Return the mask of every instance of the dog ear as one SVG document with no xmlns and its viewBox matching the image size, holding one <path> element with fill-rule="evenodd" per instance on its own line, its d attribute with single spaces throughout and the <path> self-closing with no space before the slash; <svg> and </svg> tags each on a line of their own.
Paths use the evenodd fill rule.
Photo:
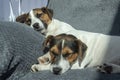
<svg viewBox="0 0 120 80">
<path fill-rule="evenodd" d="M 23 14 L 19 16 L 16 18 L 16 22 L 25 23 L 26 20 L 28 16 L 28 13 L 24 13 L 26 14 Z"/>
<path fill-rule="evenodd" d="M 48 14 L 49 17 L 52 21 L 53 14 L 53 10 L 51 9 L 46 8 L 48 7 L 44 7 L 40 9 L 45 13 Z"/>
<path fill-rule="evenodd" d="M 52 41 L 54 38 L 54 36 L 50 35 L 44 40 L 43 45 L 43 52 L 46 53 L 49 51 L 50 47 L 50 45 Z"/>
<path fill-rule="evenodd" d="M 83 59 L 85 55 L 85 53 L 87 49 L 87 45 L 80 40 L 76 39 L 78 40 L 75 40 L 75 41 L 78 46 L 79 50 L 78 49 L 79 59 L 79 66 L 80 64 L 80 63 Z"/>
</svg>

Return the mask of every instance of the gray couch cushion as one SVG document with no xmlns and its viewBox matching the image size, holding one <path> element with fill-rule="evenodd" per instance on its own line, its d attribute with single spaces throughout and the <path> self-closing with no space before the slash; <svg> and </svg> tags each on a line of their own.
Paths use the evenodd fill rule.
<svg viewBox="0 0 120 80">
<path fill-rule="evenodd" d="M 0 22 L 0 80 L 120 80 L 120 74 L 103 74 L 95 71 L 95 69 L 74 70 L 70 70 L 67 72 L 61 75 L 55 75 L 53 74 L 49 71 L 41 71 L 36 73 L 30 72 L 30 69 L 31 65 L 37 62 L 37 57 L 42 55 L 42 51 L 41 49 L 43 40 L 44 40 L 43 36 L 38 33 L 32 29 L 25 25 L 18 23 L 4 22 Z M 119 11 L 116 10 L 119 8 L 119 2 L 120 0 L 50 0 L 50 2 L 49 7 L 53 9 L 54 11 L 54 17 L 70 24 L 76 28 L 77 29 L 85 30 L 87 31 L 98 32 L 108 34 L 120 35 L 120 30 L 119 23 L 120 25 Z"/>
<path fill-rule="evenodd" d="M 48 71 L 44 71 L 36 73 L 29 73 L 25 76 L 20 79 L 21 80 L 29 80 L 27 79 L 32 80 L 120 80 L 120 75 L 118 74 L 111 74 L 113 75 L 108 74 L 104 74 L 96 72 L 95 70 L 91 68 L 92 69 L 88 68 L 90 69 L 78 70 L 70 70 L 67 72 L 61 75 L 55 75 L 50 73 L 52 72 Z"/>
<path fill-rule="evenodd" d="M 37 63 L 37 58 L 42 55 L 42 43 L 44 39 L 44 37 L 37 32 L 27 26 L 23 24 L 18 23 L 4 22 L 0 22 L 0 80 L 120 80 L 120 75 L 118 74 L 104 74 L 97 72 L 96 71 L 96 70 L 91 68 L 87 69 L 79 70 L 70 70 L 65 73 L 61 75 L 55 75 L 53 74 L 49 71 L 43 71 L 37 72 L 35 73 L 30 71 L 30 68 L 32 64 Z"/>
<path fill-rule="evenodd" d="M 54 18 L 56 18 L 63 21 L 68 23 L 70 24 L 77 29 L 85 30 L 88 31 L 101 33 L 115 35 L 120 35 L 120 10 L 119 12 L 120 8 L 119 6 L 120 0 L 50 0 L 49 6 L 48 7 L 53 9 L 54 11 Z"/>
<path fill-rule="evenodd" d="M 41 54 L 42 56 L 42 44 L 44 37 L 35 31 L 31 28 L 30 28 L 27 26 L 19 23 L 5 22 L 0 22 L 0 80 L 4 80 L 8 79 L 13 80 L 19 80 L 17 79 L 23 76 L 28 72 L 30 72 L 30 68 L 33 63 L 37 63 L 37 59 Z"/>
</svg>

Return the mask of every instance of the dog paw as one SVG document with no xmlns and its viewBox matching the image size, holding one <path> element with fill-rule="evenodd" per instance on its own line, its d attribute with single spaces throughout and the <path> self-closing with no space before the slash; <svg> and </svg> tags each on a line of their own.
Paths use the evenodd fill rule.
<svg viewBox="0 0 120 80">
<path fill-rule="evenodd" d="M 39 57 L 38 60 L 39 64 L 43 64 L 46 65 L 50 63 L 50 62 L 49 58 L 45 57 Z"/>
<path fill-rule="evenodd" d="M 107 64 L 104 64 L 97 66 L 97 71 L 104 73 L 110 74 L 111 73 L 113 69 L 112 66 L 111 66 Z"/>
<path fill-rule="evenodd" d="M 39 71 L 38 66 L 39 65 L 35 64 L 31 66 L 31 71 L 34 72 L 38 72 Z"/>
</svg>

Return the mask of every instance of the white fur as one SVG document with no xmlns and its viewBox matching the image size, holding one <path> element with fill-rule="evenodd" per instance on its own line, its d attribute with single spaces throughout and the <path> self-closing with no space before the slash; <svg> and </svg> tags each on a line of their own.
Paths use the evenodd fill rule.
<svg viewBox="0 0 120 80">
<path fill-rule="evenodd" d="M 47 34 L 46 32 L 46 37 L 49 35 L 54 35 L 55 36 L 62 33 L 66 33 L 70 31 L 75 30 L 72 26 L 66 23 L 60 21 L 56 19 L 52 19 L 52 21 L 48 26 L 47 31 L 46 29 Z"/>
<path fill-rule="evenodd" d="M 103 62 L 110 61 L 117 58 L 117 59 L 119 58 L 120 60 L 120 37 L 118 36 L 111 36 L 98 33 L 89 32 L 85 31 L 79 30 L 74 29 L 73 27 L 68 24 L 55 19 L 53 19 L 51 24 L 48 26 L 47 33 L 48 31 L 47 35 L 57 35 L 62 33 L 71 34 L 75 36 L 87 45 L 88 47 L 86 54 L 86 56 L 82 62 L 81 66 L 83 69 L 85 65 L 89 63 L 90 63 L 89 66 L 94 66 L 98 64 L 101 64 Z"/>
<path fill-rule="evenodd" d="M 53 72 L 53 68 L 54 68 L 58 67 L 62 69 L 60 73 L 60 74 L 66 72 L 69 68 L 70 70 L 70 65 L 68 61 L 64 59 L 62 55 L 61 56 L 60 60 L 58 64 L 51 64 L 51 69 L 50 67 L 51 72 Z"/>
<path fill-rule="evenodd" d="M 64 73 L 65 72 L 69 69 L 70 69 L 71 65 L 70 67 L 69 61 L 68 61 L 65 59 L 64 58 L 62 55 L 62 53 L 61 51 L 60 59 L 58 63 L 59 64 L 51 64 L 51 70 L 53 73 L 53 68 L 54 68 L 58 67 L 62 69 L 60 73 Z M 62 49 L 63 49 L 65 44 L 65 40 L 62 40 Z"/>
<path fill-rule="evenodd" d="M 88 46 L 88 48 L 86 52 L 86 55 L 81 63 L 81 65 L 79 68 L 78 61 L 73 65 L 71 69 L 82 69 L 86 67 L 92 67 L 103 64 L 104 63 L 111 63 L 114 59 L 114 61 L 118 59 L 119 61 L 120 57 L 120 37 L 116 36 L 111 36 L 98 33 L 89 32 L 85 31 L 79 30 L 74 29 L 71 25 L 68 24 L 55 19 L 52 19 L 52 21 L 48 26 L 46 33 L 46 37 L 49 35 L 54 35 L 54 36 L 62 33 L 71 34 L 75 36 L 83 42 Z M 64 64 L 61 65 L 63 66 L 65 65 L 67 68 L 67 65 Z M 60 60 L 62 61 L 64 62 L 64 60 Z M 119 71 L 117 72 L 120 72 L 120 68 Z M 67 63 L 65 62 L 67 64 L 69 63 Z"/>
<path fill-rule="evenodd" d="M 30 25 L 33 29 L 33 24 L 38 23 L 40 24 L 38 25 L 42 28 L 44 28 L 44 26 L 42 22 L 33 14 L 33 10 L 31 10 L 30 13 L 31 21 L 31 25 Z"/>
<path fill-rule="evenodd" d="M 39 25 L 39 29 L 37 30 L 41 30 L 41 33 L 46 33 L 46 32 L 43 22 L 34 15 L 33 10 L 31 10 L 29 14 L 31 19 L 31 24 L 30 25 L 33 29 L 33 25 L 36 23 L 40 24 Z"/>
</svg>

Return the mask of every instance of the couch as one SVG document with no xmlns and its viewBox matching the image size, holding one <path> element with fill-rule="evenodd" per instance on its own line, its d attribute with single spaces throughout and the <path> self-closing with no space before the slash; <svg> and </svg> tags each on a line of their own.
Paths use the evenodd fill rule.
<svg viewBox="0 0 120 80">
<path fill-rule="evenodd" d="M 39 33 L 35 31 L 27 25 L 15 22 L 10 22 L 0 21 L 0 80 L 120 80 L 120 74 L 105 74 L 97 72 L 94 68 L 91 68 L 79 70 L 70 70 L 65 73 L 61 75 L 55 75 L 50 72 L 51 71 L 46 70 L 46 71 L 33 72 L 32 73 L 30 69 L 32 64 L 37 63 L 37 58 L 45 53 L 42 52 L 42 43 L 44 39 L 44 37 Z M 79 29 L 87 31 L 96 32 L 111 35 L 120 35 L 120 25 L 119 2 L 120 0 L 50 0 L 49 3 L 48 7 L 53 9 L 54 11 L 54 18 L 64 21 L 70 24 L 76 28 L 77 29 Z"/>
</svg>

